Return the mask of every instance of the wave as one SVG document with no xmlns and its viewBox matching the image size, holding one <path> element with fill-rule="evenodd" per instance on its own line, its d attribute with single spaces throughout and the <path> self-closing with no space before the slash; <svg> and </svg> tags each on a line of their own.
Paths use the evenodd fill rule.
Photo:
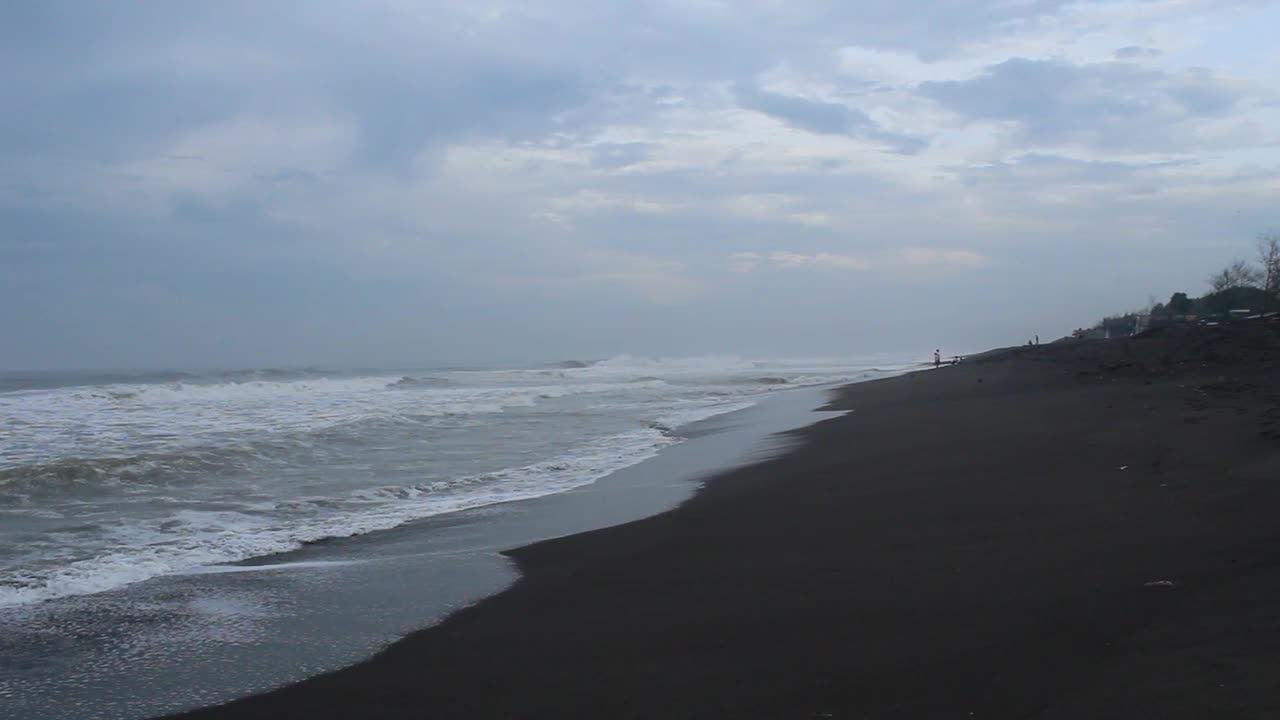
<svg viewBox="0 0 1280 720">
<path fill-rule="evenodd" d="M 52 396 L 0 399 L 0 424 L 10 429 L 0 460 L 0 485 L 15 478 L 14 469 L 48 482 L 100 480 L 125 468 L 136 458 L 168 457 L 172 454 L 240 448 L 267 438 L 289 446 L 300 438 L 323 436 L 329 440 L 348 436 L 370 424 L 420 424 L 436 418 L 463 418 L 504 413 L 558 398 L 590 394 L 657 392 L 666 385 L 661 379 L 638 380 L 521 383 L 517 385 L 463 386 L 448 378 L 432 375 L 283 382 L 258 381 L 239 385 L 193 386 L 131 386 L 114 388 L 109 395 L 63 390 Z"/>
<path fill-rule="evenodd" d="M 0 582 L 0 607 L 22 605 L 58 598 L 103 592 L 156 577 L 193 571 L 198 568 L 287 552 L 321 540 L 349 537 L 393 528 L 408 522 L 433 516 L 553 494 L 589 484 L 624 467 L 643 461 L 680 440 L 649 428 L 598 439 L 554 460 L 432 483 L 357 490 L 344 497 L 322 497 L 274 503 L 269 507 L 246 507 L 239 511 L 209 511 L 187 510 L 120 529 L 112 546 L 91 557 Z"/>
<path fill-rule="evenodd" d="M 500 370 L 492 368 L 438 368 L 409 373 L 370 369 L 303 367 L 279 367 L 210 371 L 170 370 L 93 372 L 52 372 L 0 373 L 0 395 L 17 391 L 73 389 L 121 397 L 130 397 L 145 394 L 148 388 L 161 387 L 192 392 L 197 388 L 233 387 L 246 385 L 295 384 L 315 388 L 381 380 L 384 387 L 405 378 L 441 377 L 450 373 L 515 376 L 541 373 L 555 376 L 560 372 L 567 372 L 566 378 L 584 375 L 648 375 L 653 376 L 738 374 L 761 369 L 801 371 L 863 368 L 868 361 L 887 360 L 890 356 L 865 357 L 858 361 L 835 358 L 748 360 L 735 355 L 709 355 L 685 357 L 650 357 L 622 354 L 603 359 L 568 359 L 532 368 Z"/>
<path fill-rule="evenodd" d="M 748 360 L 732 355 L 712 355 L 685 357 L 646 357 L 624 354 L 601 360 L 568 360 L 532 368 L 471 370 L 459 375 L 468 383 L 558 384 L 571 385 L 584 382 L 607 382 L 620 383 L 659 380 L 689 388 L 734 385 L 812 385 L 818 377 L 824 382 L 863 380 L 864 373 L 895 372 L 894 363 L 884 364 L 888 357 L 876 357 L 874 367 L 866 360 L 859 361 L 822 358 L 808 360 L 770 361 Z"/>
<path fill-rule="evenodd" d="M 713 355 L 665 358 L 649 358 L 624 354 L 594 363 L 591 367 L 610 370 L 646 369 L 671 372 L 705 372 L 717 373 L 749 370 L 755 367 L 754 363 L 733 355 Z"/>
<path fill-rule="evenodd" d="M 205 477 L 252 472 L 272 463 L 311 461 L 318 442 L 322 448 L 383 435 L 398 427 L 416 426 L 444 419 L 502 413 L 511 409 L 532 407 L 542 401 L 581 395 L 661 391 L 668 383 L 657 378 L 641 378 L 621 383 L 587 383 L 479 390 L 453 387 L 446 379 L 440 391 L 400 408 L 379 407 L 378 414 L 331 414 L 323 423 L 308 417 L 300 424 L 286 422 L 289 418 L 277 418 L 269 432 L 252 423 L 238 423 L 230 413 L 219 414 L 220 431 L 205 438 L 196 437 L 195 430 L 208 430 L 199 417 L 191 434 L 183 434 L 179 418 L 163 415 L 164 422 L 174 424 L 152 449 L 139 450 L 139 439 L 119 445 L 122 452 L 46 459 L 29 458 L 24 462 L 16 446 L 8 459 L 17 463 L 0 467 L 0 488 L 19 496 L 93 492 L 108 487 L 151 485 L 161 487 Z M 405 377 L 396 383 L 399 389 L 438 388 L 435 380 Z M 30 437 L 27 445 L 40 445 L 40 437 Z"/>
<path fill-rule="evenodd" d="M 573 360 L 566 360 L 552 363 L 546 366 L 553 369 L 581 369 L 593 366 L 599 361 L 593 360 L 589 361 Z"/>
<path fill-rule="evenodd" d="M 628 355 L 619 355 L 580 369 L 563 371 L 577 379 L 591 378 L 621 382 L 633 379 L 660 379 L 670 383 L 722 388 L 729 386 L 802 386 L 859 380 L 875 375 L 896 373 L 912 369 L 910 364 L 878 362 L 875 366 L 860 362 L 820 359 L 797 361 L 749 361 L 736 356 L 721 356 L 713 355 L 682 358 L 645 358 Z"/>
<path fill-rule="evenodd" d="M 596 482 L 607 475 L 650 458 L 667 447 L 684 441 L 672 431 L 682 425 L 751 406 L 751 401 L 673 409 L 647 427 L 592 439 L 551 459 L 495 471 L 415 484 L 354 489 L 340 495 L 307 497 L 273 501 L 242 502 L 234 509 L 186 509 L 117 526 L 109 535 L 110 543 L 91 555 L 54 566 L 25 570 L 0 581 L 0 607 L 24 605 L 57 598 L 95 594 L 161 576 L 194 572 L 203 568 L 284 553 L 311 543 L 390 529 L 423 518 L 559 493 Z M 51 471 L 77 478 L 98 476 L 105 468 L 97 462 L 84 464 L 69 463 Z M 140 459 L 118 460 L 115 470 L 143 464 Z"/>
<path fill-rule="evenodd" d="M 436 376 L 426 376 L 418 377 L 405 375 L 394 381 L 386 384 L 386 389 L 406 389 L 447 387 L 456 384 L 448 378 Z"/>
<path fill-rule="evenodd" d="M 211 371 L 169 370 L 34 372 L 21 373 L 9 372 L 0 374 L 0 393 L 71 388 L 105 388 L 115 386 L 182 384 L 189 385 L 213 385 L 268 381 L 289 381 L 349 376 L 362 374 L 369 375 L 380 374 L 376 372 L 359 373 L 354 371 L 318 368 L 314 367 L 292 368 L 267 367 L 263 368 Z"/>
<path fill-rule="evenodd" d="M 212 476 L 251 471 L 255 461 L 268 460 L 270 451 L 279 449 L 279 443 L 271 445 L 263 443 L 256 446 L 247 444 L 239 447 L 204 447 L 192 448 L 184 452 L 144 454 L 120 457 L 66 458 L 53 461 L 0 469 L 0 487 L 11 500 L 29 501 L 34 496 L 55 496 L 62 500 L 123 487 L 135 492 L 142 486 L 167 487 L 207 480 Z"/>
<path fill-rule="evenodd" d="M 210 376 L 190 373 L 151 383 L 130 375 L 131 382 L 0 394 L 0 426 L 7 430 L 0 456 L 0 518 L 23 516 L 0 544 L 17 537 L 20 528 L 48 528 L 0 554 L 0 605 L 99 592 L 153 577 L 292 550 L 302 544 L 389 528 L 422 517 L 560 492 L 639 461 L 681 440 L 680 426 L 748 406 L 774 391 L 874 377 L 895 371 L 890 363 L 833 365 L 756 363 L 729 356 L 654 359 L 623 356 L 553 368 L 440 370 L 329 374 L 319 370 L 263 369 Z M 104 528 L 84 537 L 53 538 L 54 531 L 90 516 Z M 489 474 L 474 471 L 500 465 L 512 466 Z"/>
<path fill-rule="evenodd" d="M 321 395 L 336 395 L 385 390 L 390 379 L 386 376 L 335 378 L 317 376 L 305 378 L 275 379 L 257 378 L 213 383 L 187 382 L 100 387 L 85 389 L 93 396 L 101 398 L 189 402 L 195 400 L 213 401 L 242 399 L 265 399 L 302 393 Z"/>
<path fill-rule="evenodd" d="M 0 373 L 0 394 L 14 392 L 67 388 L 138 384 L 193 381 L 199 378 L 198 374 L 180 371 L 163 371 L 131 372 L 66 372 Z"/>
</svg>

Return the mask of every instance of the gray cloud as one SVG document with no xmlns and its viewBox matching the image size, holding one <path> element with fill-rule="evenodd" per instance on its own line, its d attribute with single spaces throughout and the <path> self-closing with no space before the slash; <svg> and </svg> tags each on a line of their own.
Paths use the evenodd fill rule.
<svg viewBox="0 0 1280 720">
<path fill-rule="evenodd" d="M 1076 65 L 1062 61 L 1013 58 L 987 68 L 982 74 L 969 80 L 926 82 L 919 86 L 920 94 L 972 119 L 1018 122 L 1027 141 L 1037 143 L 1081 142 L 1105 148 L 1166 148 L 1178 138 L 1177 131 L 1186 122 L 1219 115 L 1239 104 L 1245 96 L 1241 90 L 1207 72 L 1192 71 L 1178 73 L 1150 70 L 1124 63 Z"/>
<path fill-rule="evenodd" d="M 602 115 L 618 102 L 604 102 L 627 75 L 661 73 L 682 82 L 754 75 L 782 59 L 821 58 L 848 41 L 940 57 L 958 45 L 1054 14 L 1066 0 L 1040 0 L 1016 5 L 935 0 L 928 11 L 884 3 L 796 2 L 783 7 L 764 1 L 735 4 L 731 10 L 683 10 L 661 3 L 590 4 L 574 0 L 558 0 L 533 9 L 480 15 L 463 3 L 435 3 L 417 10 L 375 4 L 267 5 L 238 0 L 206 5 L 176 3 L 137 9 L 93 0 L 79 4 L 19 2 L 0 31 L 7 63 L 0 69 L 7 106 L 21 108 L 0 118 L 0 149 L 55 152 L 116 158 L 169 132 L 247 112 L 278 112 L 284 109 L 352 114 L 360 120 L 367 158 L 385 163 L 439 139 L 482 133 L 525 140 L 568 130 L 554 121 L 594 125 L 593 112 L 565 118 L 566 113 L 593 103 Z M 84 132 L 76 122 L 91 111 L 96 120 L 93 132 Z"/>
<path fill-rule="evenodd" d="M 739 83 L 734 86 L 735 97 L 742 107 L 759 112 L 774 118 L 793 128 L 822 134 L 841 135 L 885 144 L 897 152 L 908 154 L 917 153 L 927 146 L 928 141 L 917 137 L 885 131 L 864 111 L 847 105 L 770 92 L 748 83 Z"/>
<path fill-rule="evenodd" d="M 710 351 L 835 352 L 912 346 L 916 339 L 978 347 L 1027 326 L 1066 328 L 1201 279 L 1228 241 L 1274 224 L 1274 175 L 1275 119 L 1263 100 L 1279 88 L 1260 74 L 1249 29 L 1268 26 L 1268 6 L 1247 0 L 1153 5 L 1137 0 L 1083 6 L 1067 0 L 868 2 L 821 0 L 672 3 L 388 1 L 162 3 L 10 2 L 0 27 L 0 325 L 7 335 L 0 366 L 464 361 Z M 1180 12 L 1209 15 L 1229 6 L 1227 38 L 1205 39 L 1211 70 L 1185 68 L 1187 53 L 1133 46 L 1196 32 Z M 801 272 L 765 262 L 753 273 L 730 273 L 730 259 L 745 253 L 815 265 L 867 258 L 878 270 L 859 274 Z M 1118 248 L 1160 257 L 1140 273 L 1091 261 Z M 901 258 L 990 258 L 979 281 L 940 262 L 891 262 Z M 777 121 L 767 133 L 743 121 L 743 108 Z M 913 322 L 849 310 L 890 306 Z M 860 80 L 841 64 L 845 49 L 858 51 Z"/>
<path fill-rule="evenodd" d="M 427 74 L 419 72 L 384 73 L 368 72 L 352 73 L 341 88 L 341 98 L 360 113 L 363 144 L 371 160 L 386 163 L 413 156 L 429 141 L 477 135 L 515 140 L 543 137 L 556 128 L 555 114 L 586 104 L 593 93 L 585 79 L 570 72 L 533 68 L 503 61 L 453 58 L 446 65 L 459 65 L 466 69 Z"/>
<path fill-rule="evenodd" d="M 488 136 L 514 140 L 542 138 L 572 121 L 557 116 L 591 102 L 600 92 L 589 70 L 545 57 L 530 59 L 499 45 L 468 41 L 448 27 L 467 20 L 446 7 L 431 17 L 406 18 L 336 3 L 325 11 L 235 1 L 207 6 L 170 4 L 133 13 L 114 4 L 90 2 L 68 13 L 68 6 L 23 4 L 18 19 L 0 32 L 15 62 L 2 70 L 7 106 L 21 109 L 0 116 L 0 152 L 36 152 L 117 159 L 174 133 L 250 113 L 349 116 L 358 120 L 365 160 L 380 164 L 398 164 L 430 145 L 465 136 Z"/>
<path fill-rule="evenodd" d="M 1033 152 L 1014 159 L 977 167 L 954 168 L 965 173 L 971 182 L 988 182 L 995 181 L 1026 185 L 1036 179 L 1040 182 L 1056 188 L 1061 183 L 1076 183 L 1109 184 L 1131 181 L 1137 176 L 1154 172 L 1184 168 L 1199 164 L 1194 160 L 1174 160 L 1155 162 L 1129 162 L 1106 160 L 1084 160 L 1054 154 Z"/>
<path fill-rule="evenodd" d="M 652 145 L 648 143 L 636 142 L 628 143 L 603 143 L 593 147 L 591 164 L 593 168 L 602 169 L 621 169 L 644 161 L 652 158 Z"/>
<path fill-rule="evenodd" d="M 1126 46 L 1116 50 L 1115 55 L 1115 59 L 1139 59 L 1160 57 L 1164 53 L 1159 49 L 1136 46 Z"/>
<path fill-rule="evenodd" d="M 809 131 L 828 134 L 851 135 L 861 131 L 878 129 L 870 117 L 860 110 L 840 104 L 778 94 L 762 90 L 753 85 L 740 83 L 734 88 L 739 104 L 745 108 L 753 109 L 780 120 L 793 127 Z"/>
</svg>

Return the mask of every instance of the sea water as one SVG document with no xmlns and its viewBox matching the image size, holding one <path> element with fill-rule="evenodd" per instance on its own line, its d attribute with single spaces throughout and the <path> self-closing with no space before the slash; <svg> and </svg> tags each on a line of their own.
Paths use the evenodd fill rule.
<svg viewBox="0 0 1280 720">
<path fill-rule="evenodd" d="M 869 379 L 900 372 L 909 366 L 892 358 L 842 360 L 648 359 L 622 357 L 527 368 L 370 371 L 304 369 L 216 372 L 0 374 L 0 636 L 11 639 L 21 658 L 20 682 L 0 682 L 0 704 L 37 709 L 30 693 L 57 693 L 65 676 L 111 685 L 136 653 L 148 668 L 171 665 L 191 649 L 186 636 L 215 634 L 220 647 L 260 643 L 235 662 L 264 662 L 264 674 L 298 656 L 296 643 L 272 659 L 257 634 L 265 619 L 321 617 L 295 606 L 345 588 L 325 588 L 325 577 L 351 582 L 381 582 L 388 572 L 341 570 L 342 564 L 383 558 L 395 547 L 397 530 L 414 522 L 447 552 L 455 536 L 473 527 L 449 519 L 580 489 L 684 441 L 679 427 L 746 408 L 782 390 Z M 417 568 L 441 598 L 465 599 L 509 580 L 475 575 L 449 581 L 455 565 L 399 565 L 390 576 Z M 383 536 L 368 556 L 304 553 L 330 539 Z M 299 552 L 286 582 L 312 585 L 281 592 L 281 578 L 253 572 L 256 563 Z M 289 632 L 337 643 L 330 624 L 320 633 L 312 622 Z M 139 706 L 139 710 L 196 704 L 190 696 L 184 702 Z M 415 550 L 423 547 L 422 536 L 407 535 Z M 85 668 L 86 657 L 110 667 Z M 91 700 L 107 690 L 86 688 Z"/>
</svg>

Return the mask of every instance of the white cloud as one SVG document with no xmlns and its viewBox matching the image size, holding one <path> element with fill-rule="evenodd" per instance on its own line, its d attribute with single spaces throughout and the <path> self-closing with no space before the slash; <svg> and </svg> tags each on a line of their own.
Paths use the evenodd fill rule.
<svg viewBox="0 0 1280 720">
<path fill-rule="evenodd" d="M 561 261 L 548 265 L 538 265 L 518 274 L 505 272 L 495 276 L 495 283 L 501 286 L 543 290 L 554 294 L 571 296 L 584 290 L 620 292 L 652 305 L 683 305 L 702 294 L 706 289 L 687 273 L 684 264 L 678 261 L 619 251 L 581 248 L 569 261 Z"/>
<path fill-rule="evenodd" d="M 570 195 L 554 198 L 549 203 L 557 215 L 608 211 L 624 211 L 656 214 L 669 213 L 686 206 L 680 202 L 660 200 L 639 196 L 629 196 L 617 193 L 583 189 Z"/>
<path fill-rule="evenodd" d="M 225 122 L 194 128 L 179 135 L 156 154 L 122 166 L 120 172 L 133 177 L 150 192 L 162 196 L 178 193 L 193 193 L 208 199 L 240 192 L 254 192 L 284 182 L 314 180 L 345 170 L 355 148 L 355 133 L 351 127 L 343 123 L 322 118 L 268 117 L 239 117 Z"/>
<path fill-rule="evenodd" d="M 798 270 L 807 269 L 866 272 L 871 270 L 889 272 L 926 268 L 950 270 L 965 270 L 981 268 L 991 263 L 988 258 L 972 251 L 914 247 L 910 247 L 895 253 L 888 254 L 872 259 L 845 254 L 822 252 L 809 254 L 786 251 L 775 251 L 766 253 L 742 252 L 731 255 L 729 259 L 730 268 L 733 272 L 748 273 L 764 268 L 783 270 Z"/>
<path fill-rule="evenodd" d="M 833 215 L 813 205 L 814 199 L 793 194 L 777 193 L 763 194 L 752 193 L 733 196 L 725 200 L 722 205 L 727 212 L 759 220 L 766 220 L 818 227 L 837 224 Z"/>
<path fill-rule="evenodd" d="M 509 302 L 531 312 L 559 301 L 612 310 L 698 304 L 731 328 L 744 296 L 756 297 L 763 282 L 810 309 L 846 305 L 872 286 L 934 307 L 933 292 L 972 296 L 1009 309 L 1039 267 L 1065 268 L 1040 282 L 1045 298 L 1069 295 L 1121 306 L 1173 284 L 1191 292 L 1226 244 L 1274 225 L 1280 128 L 1274 32 L 1280 4 L 1242 0 L 1028 0 L 1024 2 L 773 0 L 607 3 L 553 0 L 541 4 L 440 2 L 274 7 L 231 1 L 214 6 L 172 5 L 142 11 L 85 9 L 82 17 L 32 9 L 27 27 L 1 27 L 0 102 L 23 111 L 0 115 L 0 268 L 37 268 L 27 275 L 53 283 L 71 266 L 102 276 L 86 248 L 100 247 L 99 226 L 138 246 L 117 255 L 165 277 L 209 259 L 291 283 L 304 262 L 371 280 L 350 307 L 393 306 L 425 288 L 448 287 L 459 303 Z M 1159 240 L 1163 249 L 1143 280 L 1109 281 L 1084 258 L 1146 248 Z M 216 308 L 231 292 L 212 285 L 198 302 Z M 0 304 L 24 308 L 29 300 L 0 289 Z M 400 296 L 376 279 L 405 280 Z M 1089 312 L 1042 306 L 1038 314 Z M 310 278 L 327 292 L 333 278 Z M 278 264 L 260 262 L 265 247 Z"/>
<path fill-rule="evenodd" d="M 962 269 L 974 269 L 989 265 L 989 259 L 974 252 L 962 250 L 948 250 L 933 248 L 907 248 L 902 251 L 902 257 L 905 263 L 912 266 L 923 266 Z"/>
<path fill-rule="evenodd" d="M 810 268 L 838 270 L 853 270 L 860 271 L 872 269 L 873 265 L 865 260 L 853 256 L 830 253 L 805 254 L 782 251 L 776 251 L 768 254 L 768 260 L 777 267 L 787 269 Z"/>
<path fill-rule="evenodd" d="M 739 273 L 748 273 L 754 271 L 761 263 L 763 258 L 759 253 L 751 252 L 740 252 L 730 256 L 729 262 L 731 271 Z"/>
</svg>

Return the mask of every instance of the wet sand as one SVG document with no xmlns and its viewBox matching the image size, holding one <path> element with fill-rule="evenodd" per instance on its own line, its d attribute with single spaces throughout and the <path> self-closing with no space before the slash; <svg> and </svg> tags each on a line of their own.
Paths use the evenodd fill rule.
<svg viewBox="0 0 1280 720">
<path fill-rule="evenodd" d="M 682 507 L 647 519 L 512 550 L 523 577 L 511 588 L 407 638 L 360 665 L 186 717 L 199 718 L 848 717 L 853 718 L 1280 718 L 1280 395 L 1280 324 L 1258 322 L 1240 326 L 1174 329 L 1135 339 L 1048 345 L 990 353 L 962 365 L 844 388 L 832 406 L 853 412 L 800 431 L 802 446 L 778 458 L 716 477 Z"/>
</svg>

